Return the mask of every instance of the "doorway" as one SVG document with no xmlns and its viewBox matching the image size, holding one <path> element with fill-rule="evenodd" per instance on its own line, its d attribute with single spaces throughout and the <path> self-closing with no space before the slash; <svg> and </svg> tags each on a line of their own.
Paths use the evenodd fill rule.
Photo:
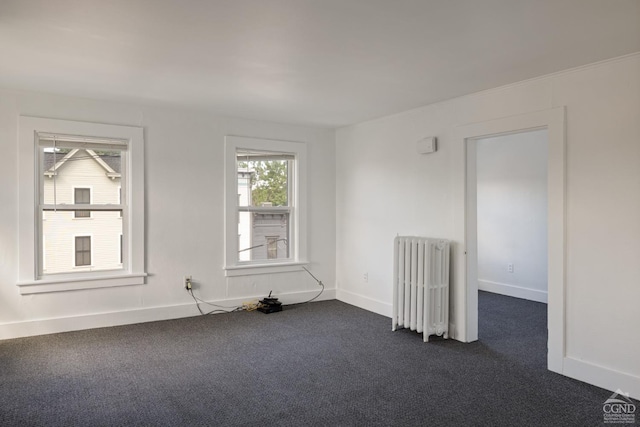
<svg viewBox="0 0 640 427">
<path fill-rule="evenodd" d="M 476 180 L 477 258 L 467 260 L 477 263 L 477 278 L 479 290 L 539 302 L 547 303 L 547 177 L 548 137 L 546 129 L 537 130 L 466 141 L 474 147 L 467 147 L 467 162 L 475 160 Z"/>
<path fill-rule="evenodd" d="M 476 264 L 478 290 L 478 328 L 479 338 L 488 348 L 533 367 L 546 367 L 547 324 L 547 160 L 548 135 L 546 129 L 468 140 L 467 162 L 475 161 L 476 178 L 477 258 L 466 261 Z"/>
<path fill-rule="evenodd" d="M 477 206 L 475 149 L 477 140 L 534 131 L 546 130 L 548 137 L 547 166 L 547 254 L 548 343 L 547 368 L 555 372 L 562 373 L 565 350 L 564 331 L 564 274 L 565 252 L 564 234 L 565 166 L 565 112 L 563 107 L 461 126 L 458 130 L 461 167 L 464 178 L 457 201 L 460 214 L 456 219 L 458 235 L 463 244 L 457 248 L 457 258 L 464 261 L 455 265 L 455 282 L 456 291 L 454 298 L 455 320 L 460 326 L 456 338 L 466 342 L 478 340 L 478 282 L 477 247 Z M 466 161 L 471 157 L 475 161 Z"/>
</svg>

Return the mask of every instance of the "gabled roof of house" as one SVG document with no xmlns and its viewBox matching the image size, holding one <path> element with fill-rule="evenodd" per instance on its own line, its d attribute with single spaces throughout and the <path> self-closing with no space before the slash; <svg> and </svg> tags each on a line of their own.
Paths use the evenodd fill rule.
<svg viewBox="0 0 640 427">
<path fill-rule="evenodd" d="M 67 153 L 60 153 L 46 152 L 44 154 L 44 166 L 45 174 L 53 174 L 63 166 L 68 161 L 73 158 L 79 160 L 92 158 L 101 166 L 105 169 L 106 175 L 111 178 L 120 177 L 121 171 L 121 157 L 107 154 L 97 154 L 94 150 L 80 149 L 74 149 Z"/>
</svg>

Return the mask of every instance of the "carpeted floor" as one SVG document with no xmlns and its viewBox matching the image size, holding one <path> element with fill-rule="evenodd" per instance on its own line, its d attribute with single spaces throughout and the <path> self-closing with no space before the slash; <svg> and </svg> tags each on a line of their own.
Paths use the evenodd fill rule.
<svg viewBox="0 0 640 427">
<path fill-rule="evenodd" d="M 480 341 L 470 344 L 436 338 L 426 345 L 417 333 L 404 330 L 391 332 L 391 320 L 334 300 L 289 307 L 279 313 L 242 312 L 0 341 L 0 426 L 225 426 L 229 425 L 342 426 L 588 426 L 602 424 L 602 405 L 611 392 L 546 371 L 546 305 L 480 292 Z"/>
</svg>

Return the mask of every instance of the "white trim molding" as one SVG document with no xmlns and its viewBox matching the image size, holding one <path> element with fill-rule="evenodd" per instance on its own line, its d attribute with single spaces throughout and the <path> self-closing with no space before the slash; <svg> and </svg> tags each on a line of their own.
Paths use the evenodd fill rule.
<svg viewBox="0 0 640 427">
<path fill-rule="evenodd" d="M 620 389 L 626 393 L 629 393 L 631 397 L 640 400 L 640 377 L 608 368 L 570 357 L 564 358 L 563 375 L 612 391 Z"/>
<path fill-rule="evenodd" d="M 341 289 L 336 289 L 336 299 L 343 302 L 387 317 L 391 318 L 392 314 L 392 304 L 371 298 L 365 296 Z"/>
<path fill-rule="evenodd" d="M 257 264 L 246 266 L 225 267 L 225 277 L 231 277 L 276 273 L 297 272 L 301 271 L 301 267 L 308 265 L 308 262 L 290 262 L 288 263 L 278 263 L 277 265 L 269 264 Z"/>
<path fill-rule="evenodd" d="M 45 279 L 16 283 L 22 295 L 78 290 L 135 285 L 141 285 L 145 283 L 145 278 L 147 274 L 143 273 L 141 274 L 107 274 L 103 276 L 94 276 L 89 279 L 78 277 L 72 277 L 53 279 Z"/>
<path fill-rule="evenodd" d="M 97 313 L 65 317 L 50 318 L 0 324 L 0 340 L 89 329 L 174 319 L 198 316 L 200 315 L 194 303 L 190 302 L 171 305 L 113 312 Z M 318 294 L 319 290 L 293 292 L 282 294 L 278 294 L 278 298 L 285 304 L 292 304 L 311 299 Z M 226 306 L 241 306 L 246 300 L 259 299 L 265 295 L 259 296 L 248 296 L 240 298 L 220 300 L 210 300 L 205 302 Z M 335 300 L 335 289 L 327 289 L 314 301 Z"/>
<path fill-rule="evenodd" d="M 484 291 L 532 301 L 544 303 L 548 303 L 548 292 L 519 286 L 516 285 L 503 283 L 480 279 L 478 279 L 478 290 Z"/>
</svg>

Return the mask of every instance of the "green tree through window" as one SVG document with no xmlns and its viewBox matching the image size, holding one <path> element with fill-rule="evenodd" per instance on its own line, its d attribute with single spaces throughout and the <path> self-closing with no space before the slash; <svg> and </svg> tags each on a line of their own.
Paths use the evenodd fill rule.
<svg viewBox="0 0 640 427">
<path fill-rule="evenodd" d="M 254 162 L 254 172 L 251 183 L 252 193 L 252 204 L 255 206 L 261 206 L 266 203 L 270 203 L 274 206 L 288 206 L 288 180 L 287 161 L 262 161 Z"/>
<path fill-rule="evenodd" d="M 268 160 L 266 161 L 242 161 L 238 162 L 238 166 L 239 170 L 251 171 L 251 206 L 262 206 L 269 203 L 273 206 L 288 206 L 289 202 L 288 197 L 288 160 Z"/>
</svg>

